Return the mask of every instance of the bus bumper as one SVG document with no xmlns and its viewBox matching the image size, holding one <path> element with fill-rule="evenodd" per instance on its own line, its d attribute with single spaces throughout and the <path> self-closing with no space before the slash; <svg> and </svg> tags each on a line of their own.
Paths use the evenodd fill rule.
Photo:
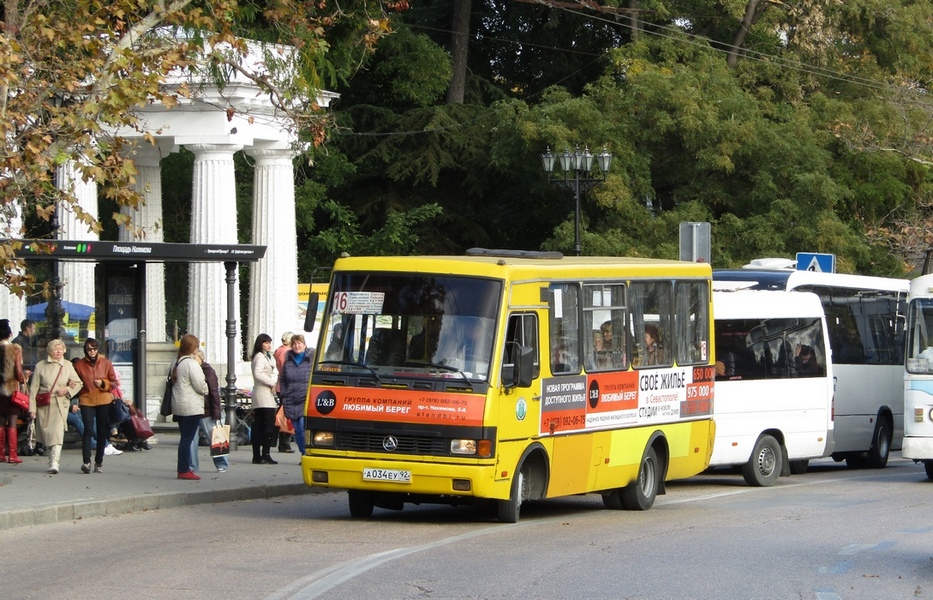
<svg viewBox="0 0 933 600">
<path fill-rule="evenodd" d="M 918 460 L 929 460 L 933 459 L 933 437 L 905 437 L 903 439 L 903 444 L 901 452 L 903 458 Z"/>
<path fill-rule="evenodd" d="M 497 479 L 495 464 L 463 464 L 390 461 L 375 459 L 320 456 L 302 456 L 302 474 L 305 485 L 358 490 L 432 496 L 458 496 L 495 499 L 507 499 L 510 493 L 511 479 Z M 363 469 L 375 469 L 395 472 L 409 471 L 411 475 L 409 482 L 364 480 Z"/>
</svg>

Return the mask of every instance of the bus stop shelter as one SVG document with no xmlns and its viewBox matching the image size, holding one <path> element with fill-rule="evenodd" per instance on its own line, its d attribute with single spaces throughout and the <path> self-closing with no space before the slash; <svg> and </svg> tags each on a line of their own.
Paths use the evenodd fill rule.
<svg viewBox="0 0 933 600">
<path fill-rule="evenodd" d="M 35 261 L 52 261 L 51 296 L 43 310 L 50 324 L 48 338 L 71 336 L 61 326 L 61 320 L 68 309 L 78 311 L 81 315 L 94 313 L 103 317 L 90 330 L 74 336 L 75 341 L 101 333 L 101 344 L 108 349 L 108 358 L 131 376 L 133 402 L 143 414 L 148 414 L 146 403 L 147 359 L 146 311 L 141 309 L 146 297 L 146 263 L 223 263 L 225 270 L 227 313 L 225 332 L 227 340 L 227 369 L 225 395 L 227 422 L 232 423 L 236 404 L 236 367 L 237 359 L 236 336 L 238 326 L 236 304 L 239 299 L 236 283 L 236 270 L 239 264 L 259 261 L 265 254 L 266 246 L 209 244 L 50 240 L 21 240 L 22 245 L 16 256 L 29 262 Z M 69 307 L 62 304 L 62 284 L 58 277 L 60 262 L 92 262 L 98 265 L 95 281 L 98 291 L 94 307 L 83 306 Z"/>
</svg>

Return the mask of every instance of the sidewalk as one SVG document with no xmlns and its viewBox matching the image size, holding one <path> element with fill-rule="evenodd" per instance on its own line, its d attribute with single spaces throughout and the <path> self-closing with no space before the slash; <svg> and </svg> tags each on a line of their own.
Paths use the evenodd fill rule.
<svg viewBox="0 0 933 600">
<path fill-rule="evenodd" d="M 303 482 L 297 453 L 280 453 L 273 449 L 271 456 L 280 463 L 276 465 L 253 465 L 251 446 L 241 446 L 229 456 L 230 468 L 222 473 L 216 472 L 206 446 L 200 448 L 200 481 L 177 480 L 176 465 L 179 434 L 157 429 L 153 450 L 130 452 L 104 458 L 102 473 L 83 474 L 80 469 L 82 460 L 80 445 L 65 445 L 62 454 L 59 475 L 47 474 L 48 456 L 21 457 L 24 462 L 18 466 L 0 462 L 0 529 L 54 523 L 90 517 L 192 505 L 313 493 Z"/>
</svg>

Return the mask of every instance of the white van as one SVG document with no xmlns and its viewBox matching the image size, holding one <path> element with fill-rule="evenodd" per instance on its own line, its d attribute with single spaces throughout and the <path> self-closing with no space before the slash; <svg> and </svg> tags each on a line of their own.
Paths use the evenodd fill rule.
<svg viewBox="0 0 933 600">
<path fill-rule="evenodd" d="M 805 473 L 810 459 L 828 456 L 833 452 L 833 377 L 827 324 L 820 298 L 814 293 L 777 291 L 719 290 L 714 289 L 713 299 L 715 330 L 716 373 L 714 412 L 716 431 L 710 466 L 741 466 L 744 478 L 749 485 L 768 486 L 775 484 L 778 476 Z"/>
</svg>

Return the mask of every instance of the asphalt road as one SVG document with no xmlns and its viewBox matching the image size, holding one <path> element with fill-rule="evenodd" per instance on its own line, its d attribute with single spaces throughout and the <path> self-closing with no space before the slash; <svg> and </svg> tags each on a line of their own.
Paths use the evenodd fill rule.
<svg viewBox="0 0 933 600">
<path fill-rule="evenodd" d="M 830 461 L 815 461 L 806 475 L 783 478 L 773 488 L 749 488 L 739 475 L 716 473 L 673 484 L 649 512 L 606 511 L 599 496 L 582 496 L 525 505 L 519 524 L 497 524 L 494 510 L 480 507 L 420 506 L 396 512 L 377 509 L 372 520 L 351 520 L 343 492 L 166 509 L 0 531 L 3 598 L 143 598 L 147 600 L 196 598 L 341 599 L 565 598 L 872 599 L 933 597 L 933 487 L 917 464 L 894 458 L 885 470 L 849 470 Z"/>
</svg>

